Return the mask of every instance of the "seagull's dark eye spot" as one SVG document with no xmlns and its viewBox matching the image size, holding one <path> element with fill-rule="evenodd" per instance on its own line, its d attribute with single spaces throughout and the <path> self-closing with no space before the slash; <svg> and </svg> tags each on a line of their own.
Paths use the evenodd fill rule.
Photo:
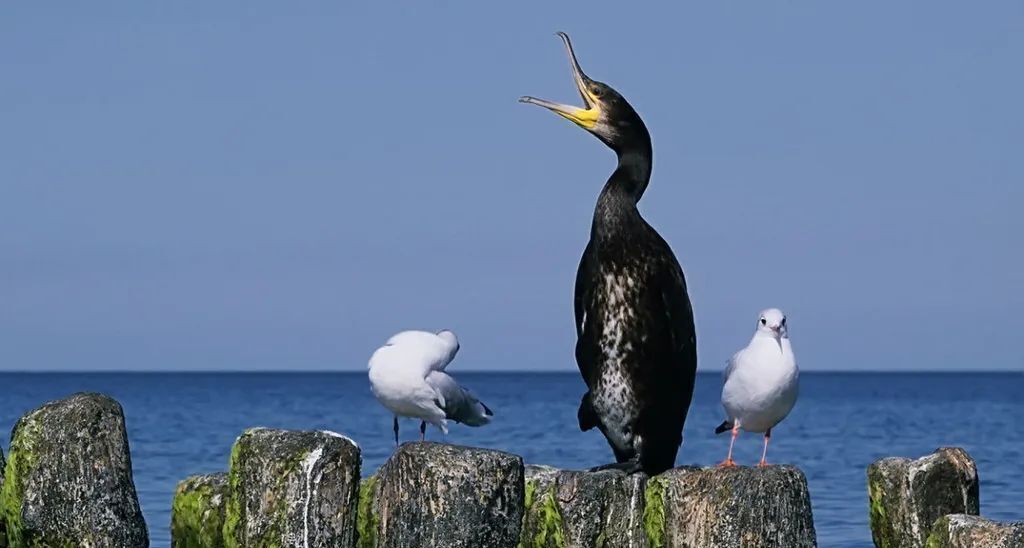
<svg viewBox="0 0 1024 548">
<path fill-rule="evenodd" d="M 786 318 L 783 318 L 781 321 L 781 325 L 784 326 L 786 325 Z"/>
<path fill-rule="evenodd" d="M 762 317 L 760 320 L 760 322 L 762 325 L 766 325 L 766 319 Z"/>
</svg>

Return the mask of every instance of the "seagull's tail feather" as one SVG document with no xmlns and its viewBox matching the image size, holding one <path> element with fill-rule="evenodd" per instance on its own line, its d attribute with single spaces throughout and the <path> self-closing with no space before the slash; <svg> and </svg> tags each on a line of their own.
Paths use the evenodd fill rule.
<svg viewBox="0 0 1024 548">
<path fill-rule="evenodd" d="M 715 434 L 720 434 L 727 431 L 731 430 L 733 427 L 733 423 L 727 420 L 717 426 L 715 430 Z"/>
<path fill-rule="evenodd" d="M 456 417 L 451 418 L 469 426 L 482 426 L 490 423 L 494 414 L 492 410 L 484 404 L 478 400 L 468 390 L 465 392 L 468 400 L 470 400 L 469 409 L 472 411 L 468 413 L 462 412 Z"/>
<path fill-rule="evenodd" d="M 439 406 L 448 419 L 470 426 L 482 426 L 490 423 L 494 413 L 485 405 L 470 391 L 460 386 L 446 373 L 438 371 L 433 371 L 426 378 L 426 382 L 439 394 L 443 396 L 443 403 Z"/>
</svg>

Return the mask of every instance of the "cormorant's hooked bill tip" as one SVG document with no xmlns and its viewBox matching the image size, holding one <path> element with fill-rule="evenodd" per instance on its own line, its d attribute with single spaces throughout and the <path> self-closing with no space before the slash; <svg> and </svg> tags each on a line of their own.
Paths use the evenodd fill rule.
<svg viewBox="0 0 1024 548">
<path fill-rule="evenodd" d="M 590 80 L 583 72 L 577 60 L 569 38 L 566 33 L 560 31 L 555 34 L 562 39 L 566 48 L 575 84 L 585 104 L 583 108 L 553 102 L 528 96 L 520 97 L 520 102 L 541 106 L 550 110 L 589 130 L 595 127 L 601 116 L 600 102 L 598 98 L 590 88 Z"/>
</svg>

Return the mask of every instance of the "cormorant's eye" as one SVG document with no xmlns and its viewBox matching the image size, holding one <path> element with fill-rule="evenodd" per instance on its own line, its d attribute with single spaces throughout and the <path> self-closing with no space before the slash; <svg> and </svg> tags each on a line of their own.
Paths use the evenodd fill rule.
<svg viewBox="0 0 1024 548">
<path fill-rule="evenodd" d="M 762 317 L 760 320 L 760 322 L 762 325 L 766 325 L 766 319 Z"/>
<path fill-rule="evenodd" d="M 603 94 L 603 90 L 599 87 L 595 86 L 591 88 L 591 93 L 594 97 L 598 98 L 602 97 Z"/>
</svg>

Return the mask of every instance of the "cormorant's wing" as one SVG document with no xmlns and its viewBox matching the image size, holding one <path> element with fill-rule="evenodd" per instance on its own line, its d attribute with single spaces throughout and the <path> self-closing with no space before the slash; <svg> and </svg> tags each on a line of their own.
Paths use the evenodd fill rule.
<svg viewBox="0 0 1024 548">
<path fill-rule="evenodd" d="M 673 256 L 671 256 L 671 263 L 666 271 L 661 284 L 662 298 L 665 304 L 665 312 L 668 322 L 673 351 L 681 353 L 688 357 L 692 354 L 692 368 L 696 366 L 696 350 L 695 327 L 691 303 L 688 297 L 684 275 L 680 266 Z"/>
<path fill-rule="evenodd" d="M 593 270 L 595 266 L 592 243 L 588 242 L 578 266 L 574 292 L 574 306 L 577 340 L 575 348 L 575 356 L 578 368 L 584 381 L 589 388 L 595 384 L 600 373 L 597 367 L 594 351 L 597 345 L 593 337 L 602 330 L 597 324 L 599 317 L 588 317 L 587 308 L 593 306 L 596 288 L 588 281 L 593 279 Z M 586 431 L 599 425 L 601 421 L 593 408 L 589 390 L 582 396 L 577 415 L 580 429 Z"/>
<path fill-rule="evenodd" d="M 647 379 L 644 383 L 649 391 L 649 401 L 658 401 L 660 409 L 651 409 L 655 415 L 647 418 L 656 422 L 669 421 L 674 425 L 657 429 L 675 435 L 682 430 L 692 397 L 697 365 L 695 324 L 683 272 L 667 243 L 659 238 L 662 248 L 656 255 L 661 257 L 651 286 L 658 292 L 651 297 L 660 297 L 659 302 L 651 302 L 648 309 L 657 314 L 664 320 L 657 323 L 664 327 L 648 334 L 648 343 L 654 354 L 648 357 Z"/>
<path fill-rule="evenodd" d="M 591 247 L 589 242 L 581 257 L 576 276 L 574 294 L 574 301 L 575 323 L 577 337 L 581 337 L 584 331 L 586 318 L 585 303 L 590 297 L 589 293 L 592 289 L 585 286 L 586 274 L 589 270 Z"/>
<path fill-rule="evenodd" d="M 481 426 L 489 423 L 493 414 L 489 408 L 481 402 L 468 390 L 458 385 L 452 377 L 441 371 L 433 371 L 426 377 L 426 381 L 441 397 L 442 406 L 448 419 L 471 426 Z"/>
<path fill-rule="evenodd" d="M 595 287 L 588 282 L 592 279 L 592 272 L 595 262 L 593 257 L 592 244 L 588 242 L 580 261 L 575 282 L 574 300 L 575 323 L 577 338 L 575 354 L 578 367 L 585 382 L 590 386 L 592 381 L 598 373 L 595 369 L 595 359 L 590 350 L 597 346 L 590 339 L 600 330 L 596 324 L 599 318 L 588 317 L 587 308 L 593 303 Z"/>
</svg>

